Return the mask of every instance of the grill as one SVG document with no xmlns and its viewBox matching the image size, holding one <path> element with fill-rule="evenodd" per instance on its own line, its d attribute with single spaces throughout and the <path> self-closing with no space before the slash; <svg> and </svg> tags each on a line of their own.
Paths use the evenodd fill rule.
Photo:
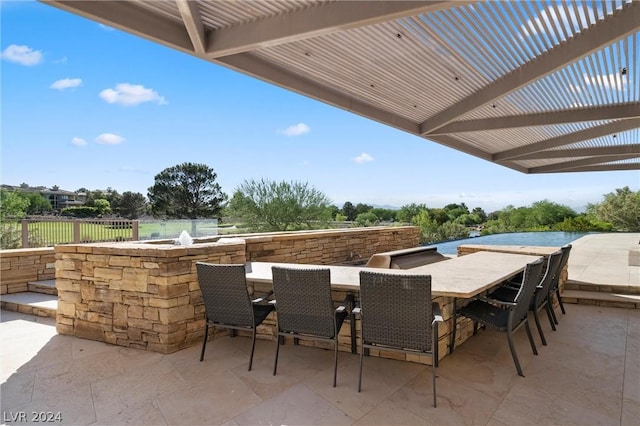
<svg viewBox="0 0 640 426">
<path fill-rule="evenodd" d="M 368 267 L 386 269 L 408 269 L 442 261 L 449 259 L 437 251 L 437 247 L 427 246 L 413 248 L 373 254 L 365 266 Z"/>
</svg>

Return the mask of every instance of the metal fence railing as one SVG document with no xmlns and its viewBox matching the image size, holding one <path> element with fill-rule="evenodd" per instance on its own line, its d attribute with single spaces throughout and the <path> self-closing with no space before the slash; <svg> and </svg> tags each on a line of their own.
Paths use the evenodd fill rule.
<svg viewBox="0 0 640 426">
<path fill-rule="evenodd" d="M 32 217 L 26 219 L 4 220 L 0 225 L 0 249 L 6 249 L 40 247 L 45 247 L 62 244 L 115 241 L 126 241 L 175 239 L 184 231 L 188 232 L 191 237 L 206 237 L 218 235 L 218 219 L 174 220 L 131 220 L 118 218 L 112 219 L 71 219 L 56 217 Z"/>
<path fill-rule="evenodd" d="M 139 237 L 139 224 L 138 220 L 118 219 L 71 219 L 49 218 L 39 218 L 37 219 L 22 219 L 21 224 L 21 236 L 22 248 L 51 246 L 57 244 L 115 241 L 137 241 Z"/>
</svg>

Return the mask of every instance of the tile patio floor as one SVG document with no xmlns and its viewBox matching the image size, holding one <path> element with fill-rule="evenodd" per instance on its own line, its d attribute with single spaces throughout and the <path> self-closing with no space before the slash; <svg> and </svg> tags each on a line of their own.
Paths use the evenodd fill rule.
<svg viewBox="0 0 640 426">
<path fill-rule="evenodd" d="M 543 322 L 549 345 L 543 348 L 538 342 L 540 356 L 531 353 L 524 331 L 518 332 L 516 343 L 526 378 L 517 377 L 504 335 L 483 330 L 441 361 L 438 371 L 438 408 L 431 406 L 430 367 L 404 362 L 374 358 L 365 359 L 362 394 L 357 393 L 358 355 L 339 353 L 338 386 L 332 389 L 332 351 L 289 345 L 281 347 L 278 376 L 271 375 L 275 342 L 258 341 L 253 371 L 246 371 L 250 338 L 222 338 L 209 343 L 204 363 L 198 362 L 200 345 L 169 355 L 141 351 L 56 334 L 54 321 L 2 310 L 0 328 L 0 361 L 2 422 L 11 425 L 11 416 L 21 412 L 61 412 L 63 424 L 100 425 L 142 424 L 165 425 L 196 425 L 201 424 L 252 425 L 256 424 L 399 425 L 434 424 L 524 425 L 571 424 L 638 425 L 640 417 L 640 311 L 567 304 L 567 315 L 561 315 L 557 333 Z"/>
</svg>

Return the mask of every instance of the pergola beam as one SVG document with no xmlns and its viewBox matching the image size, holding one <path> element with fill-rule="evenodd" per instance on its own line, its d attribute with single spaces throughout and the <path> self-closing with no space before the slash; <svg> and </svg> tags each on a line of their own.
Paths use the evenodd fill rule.
<svg viewBox="0 0 640 426">
<path fill-rule="evenodd" d="M 206 45 L 206 35 L 204 26 L 200 14 L 197 2 L 193 0 L 176 0 L 176 4 L 180 13 L 196 54 L 201 55 L 205 53 Z"/>
<path fill-rule="evenodd" d="M 636 163 L 624 164 L 606 164 L 590 166 L 578 167 L 573 169 L 561 170 L 554 173 L 563 172 L 587 172 L 610 171 L 623 171 L 640 170 L 640 162 Z"/>
<path fill-rule="evenodd" d="M 498 130 L 525 127 L 553 125 L 581 122 L 636 118 L 640 118 L 640 102 L 615 105 L 606 105 L 595 107 L 553 111 L 542 113 L 518 115 L 473 120 L 459 121 L 453 122 L 427 135 L 433 135 Z"/>
<path fill-rule="evenodd" d="M 471 1 L 340 1 L 321 5 L 301 10 L 215 31 L 210 37 L 206 54 L 207 58 L 217 58 L 251 51 L 258 49 L 325 35 L 338 31 L 342 31 L 438 10 L 469 3 Z"/>
<path fill-rule="evenodd" d="M 100 1 L 72 0 L 40 0 L 44 3 L 75 14 L 133 34 L 190 54 L 194 53 L 192 41 L 184 26 L 177 22 L 151 13 L 132 2 L 105 0 Z"/>
<path fill-rule="evenodd" d="M 632 159 L 640 157 L 638 154 L 626 154 L 622 155 L 612 156 L 595 157 L 565 162 L 544 166 L 534 167 L 529 169 L 529 173 L 546 173 L 563 171 L 587 166 L 598 165 L 611 162 Z"/>
<path fill-rule="evenodd" d="M 640 2 L 633 2 L 625 5 L 601 21 L 555 47 L 544 54 L 512 71 L 499 79 L 423 122 L 420 127 L 421 134 L 425 135 L 430 134 L 461 117 L 499 98 L 506 96 L 515 91 L 545 77 L 575 61 L 586 56 L 619 39 L 637 31 L 640 27 Z"/>
<path fill-rule="evenodd" d="M 568 149 L 542 151 L 518 157 L 516 161 L 562 158 L 595 156 L 599 157 L 610 156 L 614 156 L 626 154 L 634 154 L 640 157 L 640 142 L 636 144 L 630 144 L 607 147 L 584 148 Z"/>
<path fill-rule="evenodd" d="M 410 120 L 374 106 L 322 85 L 267 62 L 249 53 L 244 53 L 221 58 L 214 60 L 225 66 L 279 86 L 329 104 L 383 123 L 388 125 L 413 134 L 417 134 L 418 124 Z"/>
<path fill-rule="evenodd" d="M 634 129 L 640 126 L 640 119 L 634 118 L 612 122 L 571 133 L 552 138 L 494 154 L 492 160 L 495 162 L 518 159 L 522 156 L 583 141 L 589 140 L 608 135 Z"/>
</svg>

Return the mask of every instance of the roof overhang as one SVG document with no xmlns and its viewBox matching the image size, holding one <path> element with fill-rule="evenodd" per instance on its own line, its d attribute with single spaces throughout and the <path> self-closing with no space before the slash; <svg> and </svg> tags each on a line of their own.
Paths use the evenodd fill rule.
<svg viewBox="0 0 640 426">
<path fill-rule="evenodd" d="M 640 3 L 623 0 L 543 2 L 406 1 L 338 1 L 296 0 L 262 1 L 157 0 L 112 1 L 42 0 L 51 5 L 252 76 L 452 148 L 525 173 L 621 170 L 640 170 L 640 54 Z"/>
</svg>

